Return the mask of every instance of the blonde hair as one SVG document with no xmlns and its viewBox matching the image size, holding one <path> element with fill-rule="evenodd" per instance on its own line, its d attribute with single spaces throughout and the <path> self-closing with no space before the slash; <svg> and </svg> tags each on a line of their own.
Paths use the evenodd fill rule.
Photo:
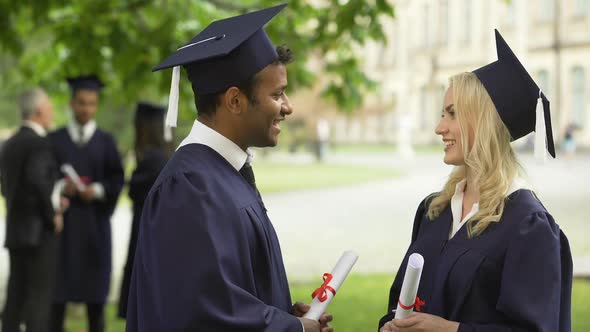
<svg viewBox="0 0 590 332">
<path fill-rule="evenodd" d="M 467 177 L 468 171 L 471 178 L 471 183 L 479 193 L 479 211 L 467 221 L 467 227 L 469 238 L 475 237 L 483 233 L 490 224 L 499 221 L 504 210 L 506 194 L 513 180 L 523 172 L 514 152 L 510 144 L 511 136 L 507 128 L 502 121 L 489 95 L 474 73 L 461 73 L 450 78 L 450 88 L 454 101 L 454 106 L 461 133 L 465 164 L 454 168 L 442 190 L 432 200 L 428 209 L 427 215 L 430 220 L 436 219 L 448 205 L 455 191 L 456 184 Z M 474 134 L 472 147 L 469 151 L 469 135 L 470 130 Z"/>
</svg>

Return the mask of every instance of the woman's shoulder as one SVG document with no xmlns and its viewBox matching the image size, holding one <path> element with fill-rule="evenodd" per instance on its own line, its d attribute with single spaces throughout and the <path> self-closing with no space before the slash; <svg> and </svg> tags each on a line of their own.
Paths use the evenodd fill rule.
<svg viewBox="0 0 590 332">
<path fill-rule="evenodd" d="M 547 240 L 550 238 L 558 242 L 560 229 L 553 217 L 544 206 L 536 194 L 532 190 L 526 189 L 520 189 L 508 196 L 504 213 L 502 219 L 506 225 L 511 225 L 517 237 L 527 237 L 535 234 Z"/>
<path fill-rule="evenodd" d="M 506 197 L 505 213 L 516 213 L 528 215 L 538 213 L 549 213 L 543 204 L 540 199 L 534 191 L 530 189 L 523 188 L 515 191 Z"/>
</svg>

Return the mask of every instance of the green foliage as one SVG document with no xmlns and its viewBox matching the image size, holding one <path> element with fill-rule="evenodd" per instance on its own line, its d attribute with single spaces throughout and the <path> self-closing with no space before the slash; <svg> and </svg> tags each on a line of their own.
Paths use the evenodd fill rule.
<svg viewBox="0 0 590 332">
<path fill-rule="evenodd" d="M 68 94 L 64 77 L 96 72 L 107 84 L 101 106 L 100 120 L 107 121 L 102 125 L 119 135 L 129 137 L 129 120 L 136 101 L 145 100 L 166 104 L 171 75 L 170 69 L 153 74 L 150 69 L 171 54 L 214 20 L 278 4 L 276 0 L 220 0 L 198 1 L 166 0 L 69 0 L 19 1 L 0 0 L 0 103 L 1 125 L 16 125 L 17 117 L 13 100 L 25 86 L 41 85 L 50 92 L 58 109 L 67 109 Z M 393 15 L 393 8 L 384 0 L 334 0 L 318 1 L 317 7 L 304 0 L 291 0 L 288 7 L 266 28 L 275 44 L 288 44 L 295 52 L 297 59 L 289 68 L 291 88 L 308 86 L 318 81 L 318 74 L 329 77 L 324 95 L 334 100 L 342 110 L 352 111 L 360 105 L 364 93 L 375 85 L 359 70 L 360 62 L 353 51 L 369 39 L 385 40 L 379 17 Z M 194 108 L 190 84 L 181 84 L 180 124 L 193 122 Z M 326 73 L 316 73 L 309 70 L 307 61 L 313 57 L 322 59 Z M 187 131 L 190 125 L 185 125 L 179 132 Z M 181 80 L 188 81 L 184 73 Z"/>
</svg>

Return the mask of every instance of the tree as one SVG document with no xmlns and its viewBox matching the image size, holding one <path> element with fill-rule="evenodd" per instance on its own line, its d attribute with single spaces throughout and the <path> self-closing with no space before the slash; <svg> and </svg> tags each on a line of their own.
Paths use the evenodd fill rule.
<svg viewBox="0 0 590 332">
<path fill-rule="evenodd" d="M 107 84 L 103 107 L 117 111 L 98 113 L 109 129 L 117 133 L 127 133 L 134 104 L 139 100 L 148 100 L 166 103 L 172 71 L 151 72 L 152 67 L 171 54 L 214 20 L 276 5 L 275 0 L 220 0 L 198 1 L 174 0 L 54 0 L 22 1 L 0 0 L 0 89 L 4 92 L 0 99 L 12 98 L 25 85 L 40 85 L 63 96 L 59 101 L 63 106 L 67 101 L 65 77 L 92 72 L 98 73 Z M 290 89 L 315 84 L 318 74 L 307 69 L 307 58 L 320 58 L 324 64 L 324 72 L 318 75 L 327 75 L 330 79 L 324 94 L 328 98 L 332 98 L 343 111 L 352 111 L 361 104 L 363 94 L 375 85 L 360 71 L 360 60 L 354 50 L 368 39 L 381 40 L 385 38 L 379 20 L 381 16 L 393 16 L 393 8 L 384 0 L 318 0 L 316 5 L 311 5 L 309 0 L 291 0 L 287 8 L 267 25 L 266 30 L 275 44 L 286 43 L 295 51 L 297 60 L 289 68 Z M 181 119 L 192 119 L 194 108 L 189 84 L 181 84 Z M 5 104 L 0 103 L 1 112 L 10 111 Z M 183 72 L 181 80 L 188 80 Z M 192 121 L 179 121 L 187 125 Z"/>
</svg>

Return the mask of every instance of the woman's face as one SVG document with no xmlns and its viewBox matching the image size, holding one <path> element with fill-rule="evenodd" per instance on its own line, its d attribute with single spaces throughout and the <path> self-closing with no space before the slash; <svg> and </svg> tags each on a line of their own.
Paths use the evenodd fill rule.
<svg viewBox="0 0 590 332">
<path fill-rule="evenodd" d="M 445 94 L 441 118 L 439 123 L 435 130 L 436 135 L 440 135 L 445 146 L 444 150 L 445 154 L 444 161 L 446 164 L 458 166 L 464 164 L 464 159 L 462 142 L 461 137 L 461 130 L 455 112 L 454 100 L 450 87 Z"/>
</svg>

